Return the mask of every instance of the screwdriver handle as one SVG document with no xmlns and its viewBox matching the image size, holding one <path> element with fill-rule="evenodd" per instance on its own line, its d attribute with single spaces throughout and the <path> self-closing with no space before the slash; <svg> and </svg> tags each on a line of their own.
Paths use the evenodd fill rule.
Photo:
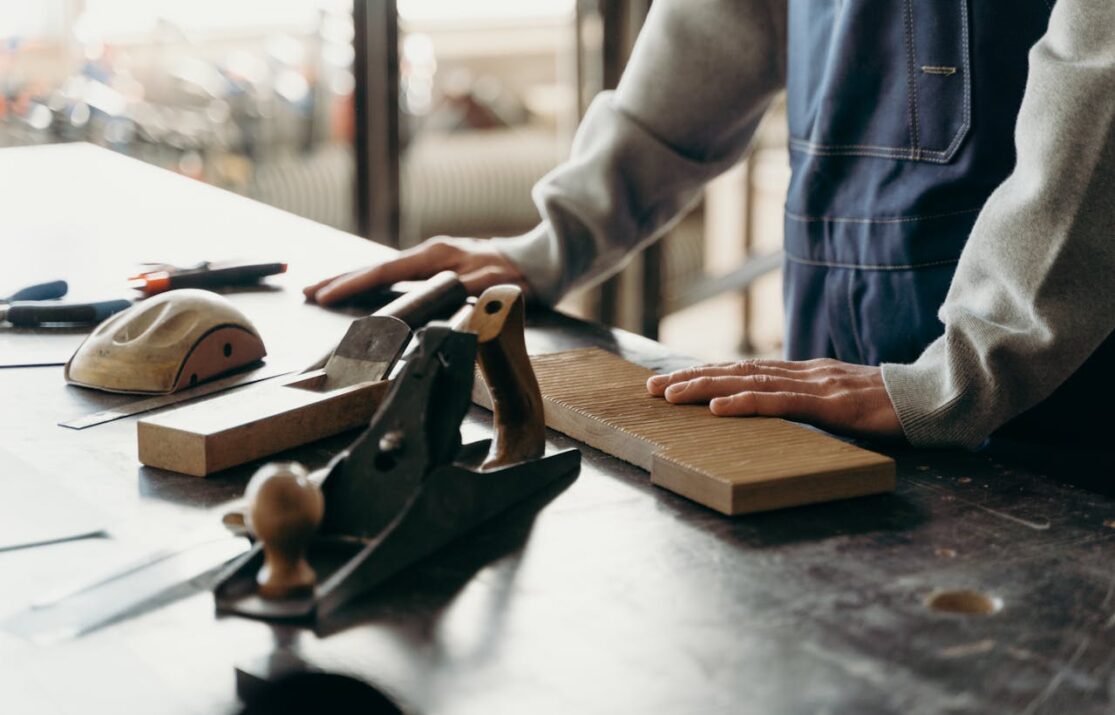
<svg viewBox="0 0 1115 715">
<path fill-rule="evenodd" d="M 28 302 L 13 303 L 6 308 L 6 320 L 15 327 L 34 327 L 45 324 L 96 325 L 112 315 L 128 308 L 132 305 L 130 300 L 121 299 L 87 303 L 50 303 Z"/>
<path fill-rule="evenodd" d="M 151 271 L 132 279 L 131 285 L 149 296 L 175 289 L 190 288 L 212 289 L 222 287 L 248 285 L 255 283 L 268 276 L 284 273 L 287 269 L 287 263 L 267 263 L 234 265 L 171 271 L 167 270 Z"/>
<path fill-rule="evenodd" d="M 66 281 L 62 280 L 54 280 L 56 281 L 45 282 L 25 287 L 10 296 L 5 302 L 26 301 L 36 301 L 57 299 L 63 297 L 68 291 L 68 285 Z"/>
</svg>

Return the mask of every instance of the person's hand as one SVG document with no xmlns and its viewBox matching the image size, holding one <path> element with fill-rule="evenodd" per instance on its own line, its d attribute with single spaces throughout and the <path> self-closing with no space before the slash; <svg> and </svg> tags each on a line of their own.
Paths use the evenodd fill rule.
<svg viewBox="0 0 1115 715">
<path fill-rule="evenodd" d="M 762 416 L 779 417 L 813 424 L 834 432 L 875 437 L 901 437 L 904 432 L 884 385 L 879 367 L 855 365 L 831 359 L 818 359 L 801 362 L 758 360 L 690 368 L 650 378 L 647 383 L 649 393 L 677 404 L 708 403 L 711 413 L 720 416 Z"/>
<path fill-rule="evenodd" d="M 524 278 L 516 266 L 486 241 L 477 239 L 438 237 L 402 252 L 394 258 L 383 263 L 325 279 L 302 289 L 306 297 L 322 305 L 330 304 L 401 281 L 426 279 L 445 269 L 457 273 L 470 294 L 477 295 L 487 288 L 499 284 L 516 284 L 528 292 Z"/>
</svg>

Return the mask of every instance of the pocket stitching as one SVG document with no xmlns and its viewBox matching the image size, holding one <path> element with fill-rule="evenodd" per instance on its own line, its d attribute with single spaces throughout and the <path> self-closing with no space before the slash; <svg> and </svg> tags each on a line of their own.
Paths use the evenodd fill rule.
<svg viewBox="0 0 1115 715">
<path fill-rule="evenodd" d="M 907 53 L 908 116 L 912 148 L 915 160 L 920 153 L 920 132 L 919 123 L 920 119 L 917 102 L 917 80 L 914 70 L 916 63 L 916 53 L 914 27 L 914 18 L 912 0 L 906 0 L 905 37 Z"/>
<path fill-rule="evenodd" d="M 809 266 L 842 269 L 880 271 L 884 272 L 895 271 L 905 271 L 940 267 L 948 265 L 956 265 L 960 258 L 904 264 L 865 264 L 825 261 L 809 259 L 797 256 L 787 252 L 784 257 L 790 262 Z"/>
<path fill-rule="evenodd" d="M 837 216 L 813 216 L 795 213 L 788 209 L 784 210 L 786 217 L 792 220 L 800 222 L 824 222 L 847 223 L 880 224 L 893 224 L 918 222 L 945 218 L 974 213 L 981 211 L 983 206 L 974 207 L 942 213 L 892 217 L 877 217 L 873 218 Z"/>
<path fill-rule="evenodd" d="M 964 69 L 963 88 L 962 121 L 949 145 L 944 150 L 933 150 L 916 147 L 889 147 L 874 145 L 850 144 L 820 144 L 807 139 L 790 137 L 789 143 L 791 147 L 816 156 L 868 156 L 881 158 L 902 159 L 935 163 L 947 163 L 952 159 L 971 127 L 971 69 L 969 39 L 970 32 L 968 12 L 969 4 L 966 0 L 962 0 L 959 4 L 961 15 L 961 61 Z"/>
</svg>

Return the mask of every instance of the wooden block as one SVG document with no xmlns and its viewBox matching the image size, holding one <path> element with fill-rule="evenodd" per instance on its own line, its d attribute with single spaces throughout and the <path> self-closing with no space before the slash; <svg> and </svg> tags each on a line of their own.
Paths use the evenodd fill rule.
<svg viewBox="0 0 1115 715">
<path fill-rule="evenodd" d="M 319 391 L 325 380 L 324 370 L 293 377 L 281 383 L 251 388 L 140 420 L 138 424 L 138 449 L 140 462 L 146 465 L 197 476 L 203 476 L 355 428 L 367 425 L 385 395 L 390 383 L 386 381 L 363 383 L 328 391 Z"/>
<path fill-rule="evenodd" d="M 653 372 L 600 349 L 588 349 L 537 356 L 531 359 L 542 391 L 547 426 L 584 443 L 649 471 L 652 482 L 725 514 L 735 515 L 892 491 L 895 485 L 894 461 L 809 428 L 774 418 L 724 418 L 713 416 L 705 405 L 674 405 L 648 394 L 644 385 Z M 473 400 L 490 409 L 490 399 L 482 382 L 478 379 Z"/>
</svg>

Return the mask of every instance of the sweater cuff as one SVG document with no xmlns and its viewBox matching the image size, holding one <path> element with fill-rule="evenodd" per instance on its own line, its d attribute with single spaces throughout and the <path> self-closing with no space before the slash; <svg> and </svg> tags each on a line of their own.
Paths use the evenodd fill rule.
<svg viewBox="0 0 1115 715">
<path fill-rule="evenodd" d="M 914 364 L 900 364 L 886 363 L 881 366 L 883 381 L 907 440 L 915 447 L 979 447 L 987 436 L 973 424 L 959 418 L 965 414 L 964 389 L 952 380 L 942 350 L 934 350 L 939 344 L 933 344 Z"/>
<path fill-rule="evenodd" d="M 546 221 L 522 236 L 492 238 L 491 242 L 498 251 L 515 265 L 523 275 L 534 299 L 551 306 L 557 303 L 561 297 L 560 281 L 561 277 L 561 257 L 559 244 Z"/>
</svg>

